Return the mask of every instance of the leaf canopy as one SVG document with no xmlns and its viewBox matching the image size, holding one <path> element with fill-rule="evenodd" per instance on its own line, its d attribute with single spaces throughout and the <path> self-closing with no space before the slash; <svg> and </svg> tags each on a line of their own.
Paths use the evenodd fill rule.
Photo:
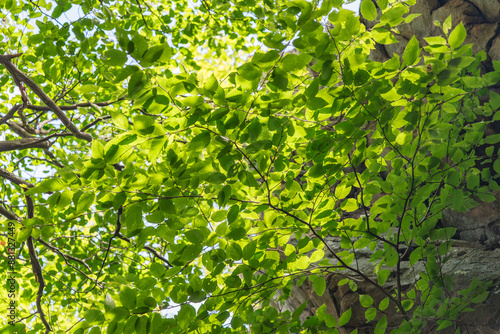
<svg viewBox="0 0 500 334">
<path fill-rule="evenodd" d="M 479 104 L 479 96 L 500 79 L 498 70 L 481 77 L 477 67 L 484 55 L 472 55 L 470 45 L 461 46 L 467 33 L 461 23 L 446 37 L 429 37 L 424 59 L 416 36 L 409 41 L 401 58 L 397 55 L 382 63 L 371 60 L 369 56 L 376 43 L 395 43 L 395 30 L 409 11 L 405 2 L 376 0 L 380 14 L 372 1 L 362 0 L 361 13 L 369 20 L 379 19 L 378 25 L 368 31 L 353 12 L 342 8 L 343 1 L 252 1 L 232 2 L 88 1 L 64 2 L 18 0 L 1 3 L 3 41 L 0 45 L 2 116 L 2 185 L 2 229 L 8 237 L 9 261 L 2 261 L 2 277 L 13 274 L 16 311 L 14 330 L 21 332 L 129 333 L 336 332 L 351 321 L 351 308 L 335 318 L 322 306 L 307 320 L 300 317 L 307 303 L 290 312 L 279 307 L 293 296 L 293 288 L 309 282 L 317 296 L 328 296 L 331 274 L 357 275 L 385 294 L 382 302 L 360 293 L 367 321 L 374 321 L 378 334 L 388 327 L 383 311 L 391 303 L 405 320 L 399 332 L 418 331 L 430 317 L 428 313 L 450 302 L 442 294 L 440 266 L 438 259 L 450 249 L 429 241 L 450 239 L 455 232 L 436 225 L 442 210 L 450 206 L 460 212 L 476 205 L 470 195 L 489 201 L 488 188 L 499 190 L 494 178 L 500 173 L 497 159 L 491 175 L 476 169 L 474 146 L 498 144 L 498 134 L 482 139 L 489 117 L 497 110 L 498 95 L 493 95 L 491 103 Z M 404 262 L 402 251 L 411 247 L 410 263 L 418 269 L 420 279 L 411 287 L 422 297 L 416 308 L 409 292 L 387 288 L 390 276 Z M 480 302 L 486 298 L 485 286 L 476 283 L 459 303 Z M 367 273 L 358 269 L 357 250 L 369 251 L 373 265 Z M 441 329 L 457 316 L 451 311 L 439 314 Z M 10 299 L 8 286 L 1 297 L 8 304 Z M 354 280 L 346 280 L 351 291 L 358 289 Z M 451 21 L 443 26 L 447 35 Z"/>
</svg>

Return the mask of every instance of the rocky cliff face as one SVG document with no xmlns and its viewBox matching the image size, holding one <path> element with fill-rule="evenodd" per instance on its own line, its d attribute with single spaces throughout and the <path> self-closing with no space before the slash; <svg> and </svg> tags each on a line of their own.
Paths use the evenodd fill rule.
<svg viewBox="0 0 500 334">
<path fill-rule="evenodd" d="M 443 212 L 442 222 L 444 226 L 457 228 L 456 240 L 449 254 L 449 259 L 442 267 L 443 274 L 451 274 L 455 282 L 455 287 L 450 296 L 456 295 L 459 290 L 466 289 L 475 278 L 481 281 L 491 281 L 489 297 L 482 303 L 475 305 L 473 312 L 464 313 L 455 323 L 461 328 L 461 333 L 476 333 L 491 334 L 500 332 L 500 192 L 494 194 L 497 200 L 491 203 L 483 203 L 468 212 L 460 213 L 449 210 Z M 467 30 L 468 36 L 464 43 L 474 43 L 473 52 L 485 51 L 489 57 L 481 64 L 483 72 L 493 71 L 493 61 L 500 61 L 500 0 L 418 0 L 409 13 L 421 14 L 418 18 L 400 28 L 396 37 L 400 44 L 378 45 L 371 55 L 373 60 L 384 61 L 392 58 L 393 54 L 401 54 L 414 34 L 422 47 L 426 45 L 424 37 L 441 35 L 442 30 L 432 22 L 437 21 L 443 22 L 451 14 L 453 27 L 462 22 Z M 294 286 L 290 299 L 283 305 L 277 306 L 283 310 L 294 310 L 306 300 L 309 306 L 302 315 L 304 319 L 315 314 L 315 309 L 326 303 L 328 313 L 338 317 L 351 307 L 352 317 L 348 324 L 342 329 L 343 333 L 349 333 L 356 328 L 359 333 L 372 333 L 378 318 L 371 323 L 366 324 L 365 311 L 359 301 L 359 293 L 373 296 L 376 306 L 385 296 L 373 286 L 351 276 L 359 287 L 355 293 L 346 285 L 337 284 L 345 277 L 338 274 L 328 276 L 326 293 L 320 297 L 315 293 L 310 282 L 306 281 L 300 286 Z M 414 273 L 424 269 L 425 263 L 417 263 L 411 268 L 408 262 L 403 262 L 402 271 L 402 288 L 413 286 L 417 279 Z M 368 260 L 371 252 L 360 250 L 356 255 L 359 271 L 366 273 L 373 273 L 373 263 Z M 394 308 L 389 307 L 385 312 L 388 318 L 389 329 L 401 322 L 401 315 L 395 312 Z M 390 291 L 396 289 L 395 276 L 391 274 L 385 286 Z M 436 333 L 437 323 L 429 323 L 422 333 Z M 333 250 L 340 250 L 340 241 L 333 237 L 328 240 Z M 438 333 L 455 333 L 456 326 L 452 326 Z M 369 30 L 374 24 L 363 20 Z M 491 87 L 494 91 L 499 87 Z"/>
<path fill-rule="evenodd" d="M 415 6 L 411 7 L 410 14 L 421 14 L 415 19 L 411 23 L 400 26 L 399 35 L 395 36 L 400 44 L 380 45 L 372 55 L 374 60 L 383 61 L 390 59 L 394 53 L 398 54 L 402 53 L 408 41 L 415 35 L 419 41 L 421 47 L 427 45 L 423 37 L 436 36 L 441 35 L 442 32 L 440 28 L 434 25 L 434 21 L 443 22 L 450 14 L 452 17 L 452 23 L 455 27 L 459 22 L 463 23 L 467 30 L 468 35 L 465 41 L 466 44 L 473 43 L 473 52 L 478 52 L 483 50 L 487 53 L 488 58 L 483 64 L 485 71 L 492 70 L 492 61 L 500 61 L 500 0 L 418 0 Z M 375 23 L 363 20 L 368 29 Z"/>
<path fill-rule="evenodd" d="M 474 305 L 474 311 L 462 315 L 456 323 L 461 329 L 460 333 L 497 334 L 500 330 L 500 248 L 489 249 L 477 243 L 457 240 L 449 253 L 449 259 L 442 265 L 442 274 L 453 277 L 455 284 L 454 293 L 463 289 L 467 289 L 474 278 L 484 282 L 492 281 L 488 298 L 483 303 Z M 340 281 L 347 276 L 337 274 L 328 276 L 326 292 L 321 298 L 314 291 L 311 284 L 307 279 L 300 287 L 294 286 L 290 298 L 285 305 L 278 306 L 283 311 L 288 310 L 292 311 L 307 300 L 307 307 L 302 316 L 303 320 L 314 315 L 317 309 L 325 303 L 326 311 L 338 319 L 342 313 L 350 309 L 352 313 L 351 319 L 347 325 L 342 328 L 341 334 L 351 333 L 354 329 L 358 329 L 358 334 L 368 334 L 373 332 L 379 317 L 370 323 L 366 323 L 365 314 L 366 309 L 360 303 L 359 294 L 369 294 L 374 300 L 374 305 L 378 305 L 385 297 L 380 291 L 372 285 L 363 281 L 360 277 L 349 275 L 356 282 L 357 290 L 353 292 L 347 284 L 339 285 Z M 414 285 L 419 278 L 414 274 L 425 270 L 425 265 L 422 261 L 410 266 L 409 261 L 403 261 L 401 268 L 401 283 L 403 291 Z M 363 273 L 373 273 L 374 263 L 369 261 L 372 251 L 356 251 L 357 267 Z M 394 305 L 390 305 L 382 314 L 386 314 L 388 321 L 388 330 L 400 324 L 402 320 L 401 314 L 396 312 Z M 389 291 L 394 291 L 396 287 L 395 273 L 393 272 L 384 286 Z M 431 322 L 422 330 L 421 334 L 429 334 L 436 333 L 437 323 Z M 340 238 L 331 237 L 328 241 L 331 247 L 336 251 L 341 251 Z M 449 334 L 455 333 L 456 327 L 452 326 L 438 333 Z M 382 269 L 395 270 L 384 266 Z M 369 277 L 376 280 L 375 274 Z"/>
</svg>

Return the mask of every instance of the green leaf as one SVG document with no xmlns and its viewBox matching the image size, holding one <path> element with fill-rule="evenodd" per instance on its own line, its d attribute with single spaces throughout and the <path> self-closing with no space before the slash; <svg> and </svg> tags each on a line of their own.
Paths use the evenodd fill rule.
<svg viewBox="0 0 500 334">
<path fill-rule="evenodd" d="M 293 312 L 292 317 L 294 319 L 298 319 L 298 318 L 303 312 L 307 306 L 307 300 L 303 303 Z"/>
<path fill-rule="evenodd" d="M 381 269 L 383 270 L 379 270 L 379 271 L 377 274 L 378 283 L 381 285 L 383 285 L 387 280 L 390 274 L 390 271 L 387 269 Z"/>
<path fill-rule="evenodd" d="M 94 323 L 99 324 L 103 322 L 104 322 L 105 318 L 103 313 L 100 310 L 96 309 L 88 309 L 90 310 L 86 310 L 84 314 L 84 318 L 87 322 L 92 324 Z"/>
<path fill-rule="evenodd" d="M 408 43 L 403 53 L 403 64 L 408 66 L 412 65 L 416 62 L 419 57 L 420 52 L 419 43 L 415 36 L 413 36 Z"/>
<path fill-rule="evenodd" d="M 143 227 L 144 227 L 142 213 L 142 208 L 138 204 L 134 204 L 127 207 L 124 211 L 122 219 L 123 223 L 127 228 L 127 236 L 130 237 L 138 234 Z"/>
<path fill-rule="evenodd" d="M 71 4 L 63 4 L 61 5 L 57 5 L 53 11 L 51 16 L 55 19 L 59 18 L 63 13 L 71 9 Z"/>
<path fill-rule="evenodd" d="M 409 311 L 413 308 L 414 302 L 413 300 L 403 300 L 402 303 L 403 308 L 405 311 Z"/>
<path fill-rule="evenodd" d="M 115 111 L 111 111 L 111 115 L 113 120 L 113 123 L 120 128 L 125 129 L 129 128 L 128 127 L 128 120 L 121 112 Z M 97 141 L 93 141 L 93 146 L 94 144 L 94 142 L 99 142 Z"/>
<path fill-rule="evenodd" d="M 185 304 L 181 306 L 180 310 L 176 316 L 177 323 L 181 329 L 187 329 L 193 321 L 196 315 L 196 311 L 194 307 L 188 304 Z"/>
<path fill-rule="evenodd" d="M 96 159 L 104 158 L 105 154 L 104 147 L 100 141 L 98 140 L 94 140 L 93 142 L 92 140 L 92 145 L 91 149 L 92 153 L 92 157 Z"/>
<path fill-rule="evenodd" d="M 318 296 L 322 296 L 324 294 L 326 286 L 326 282 L 324 278 L 325 277 L 320 276 L 316 278 L 313 283 L 313 288 L 314 290 Z"/>
<path fill-rule="evenodd" d="M 143 135 L 148 135 L 152 134 L 155 128 L 154 125 L 154 119 L 148 116 L 144 115 L 136 115 L 133 120 L 134 128 L 137 132 Z"/>
<path fill-rule="evenodd" d="M 484 291 L 476 296 L 471 298 L 471 301 L 476 304 L 478 304 L 482 303 L 486 300 L 490 293 L 489 291 Z"/>
<path fill-rule="evenodd" d="M 332 61 L 327 61 L 323 63 L 322 68 L 320 74 L 318 78 L 320 86 L 321 85 L 327 85 L 329 81 L 333 74 L 333 72 Z M 358 23 L 359 24 L 358 18 L 354 18 Z"/>
<path fill-rule="evenodd" d="M 212 74 L 209 78 L 205 83 L 203 88 L 212 94 L 214 94 L 217 90 L 219 86 L 218 82 L 215 76 Z"/>
<path fill-rule="evenodd" d="M 500 121 L 500 96 L 487 88 L 500 82 L 500 62 L 493 60 L 487 74 L 476 67 L 489 59 L 485 51 L 473 54 L 471 45 L 465 46 L 465 26 L 448 18 L 443 24 L 444 36 L 429 36 L 413 30 L 418 14 L 408 12 L 416 0 L 356 0 L 360 15 L 342 6 L 352 0 L 223 1 L 151 2 L 37 0 L 35 11 L 23 1 L 5 0 L 0 7 L 6 19 L 1 49 L 4 54 L 22 52 L 11 61 L 33 81 L 23 80 L 33 107 L 17 111 L 23 87 L 8 75 L 0 76 L 0 94 L 4 100 L 2 135 L 3 151 L 1 171 L 3 233 L 15 241 L 4 244 L 9 260 L 19 254 L 21 243 L 33 238 L 46 284 L 42 301 L 58 319 L 83 319 L 77 324 L 46 317 L 60 333 L 181 333 L 268 332 L 285 333 L 350 331 L 366 319 L 372 333 L 417 332 L 427 324 L 459 319 L 468 305 L 487 301 L 488 286 L 473 279 L 470 287 L 447 299 L 447 293 L 455 289 L 454 279 L 440 272 L 459 230 L 439 227 L 441 213 L 448 208 L 457 212 L 472 211 L 479 202 L 496 200 L 493 192 L 499 190 L 500 161 L 497 157 L 500 135 L 493 122 Z M 327 273 L 372 277 L 391 296 L 396 296 L 394 267 L 408 264 L 417 280 L 405 282 L 399 306 L 409 319 L 392 318 L 390 330 L 385 316 L 398 306 L 374 295 L 355 279 L 342 279 L 337 285 L 364 309 L 333 316 L 328 307 L 314 298 L 330 299 Z M 39 281 L 27 271 L 15 304 L 19 310 L 30 310 Z M 274 302 L 288 304 L 305 281 L 312 293 L 292 312 L 278 310 Z M 70 122 L 34 95 L 35 84 L 57 103 Z M 23 333 L 44 331 L 38 316 L 27 325 L 9 326 Z M 377 43 L 386 46 L 391 59 L 372 55 Z M 328 243 L 347 267 L 330 257 L 322 240 Z M 314 314 L 303 317 L 308 302 Z M 417 39 L 426 43 L 423 58 Z M 366 259 L 374 268 L 358 265 Z M 43 246 L 41 237 L 55 249 Z M 27 258 L 24 248 L 18 260 Z"/>
<path fill-rule="evenodd" d="M 430 37 L 426 37 L 424 38 L 426 42 L 430 45 L 446 45 L 447 43 L 446 39 L 440 36 L 432 36 Z"/>
<path fill-rule="evenodd" d="M 293 54 L 286 54 L 281 61 L 280 67 L 285 71 L 287 72 L 291 72 L 300 70 L 306 67 L 310 61 L 312 59 L 311 58 L 304 54 L 297 55 Z"/>
<path fill-rule="evenodd" d="M 158 203 L 159 203 L 159 206 L 162 211 L 168 214 L 175 215 L 176 213 L 176 209 L 171 199 L 160 199 Z"/>
<path fill-rule="evenodd" d="M 382 334 L 386 332 L 387 326 L 387 319 L 385 315 L 377 322 L 376 327 L 375 331 L 374 329 L 374 334 Z"/>
<path fill-rule="evenodd" d="M 389 44 L 397 43 L 398 42 L 390 31 L 386 29 L 382 28 L 374 28 L 372 31 L 372 37 L 377 43 L 386 45 Z"/>
<path fill-rule="evenodd" d="M 256 65 L 252 63 L 245 63 L 245 64 L 239 67 L 238 70 L 238 74 L 247 80 L 252 81 L 261 77 L 262 73 L 262 70 Z"/>
<path fill-rule="evenodd" d="M 76 213 L 80 213 L 88 210 L 90 207 L 94 202 L 95 198 L 95 194 L 93 193 L 82 193 L 81 196 L 73 198 L 76 206 Z"/>
<path fill-rule="evenodd" d="M 131 75 L 128 85 L 128 93 L 130 96 L 134 96 L 138 94 L 145 86 L 147 81 L 146 82 L 146 77 L 143 71 L 138 71 Z"/>
<path fill-rule="evenodd" d="M 374 302 L 373 298 L 369 295 L 366 295 L 360 294 L 359 297 L 360 302 L 362 306 L 366 308 L 370 307 L 373 303 Z"/>
<path fill-rule="evenodd" d="M 228 211 L 227 216 L 228 223 L 231 224 L 237 219 L 239 212 L 240 209 L 238 205 L 232 205 Z"/>
<path fill-rule="evenodd" d="M 383 299 L 379 304 L 379 308 L 382 312 L 383 311 L 389 306 L 390 301 L 389 297 L 387 297 Z"/>
<path fill-rule="evenodd" d="M 134 309 L 136 306 L 137 294 L 137 290 L 133 289 L 130 288 L 125 286 L 120 290 L 119 297 L 120 301 L 124 307 L 130 310 Z"/>
<path fill-rule="evenodd" d="M 207 147 L 209 144 L 211 140 L 211 135 L 209 131 L 203 131 L 203 132 L 196 136 L 192 139 L 189 145 L 189 149 L 194 151 L 198 151 L 203 149 Z"/>
<path fill-rule="evenodd" d="M 462 22 L 460 22 L 450 34 L 449 37 L 449 43 L 452 49 L 456 49 L 461 46 L 465 39 L 467 35 L 466 30 Z"/>
<path fill-rule="evenodd" d="M 372 307 L 370 308 L 368 308 L 365 312 L 365 316 L 367 321 L 371 321 L 375 319 L 377 315 L 377 309 Z"/>
<path fill-rule="evenodd" d="M 225 281 L 226 285 L 230 288 L 239 288 L 241 285 L 241 280 L 238 276 L 232 275 L 230 276 L 228 276 Z"/>
<path fill-rule="evenodd" d="M 408 8 L 400 3 L 393 6 L 388 10 L 384 12 L 380 19 L 380 23 L 384 24 L 388 24 L 391 27 L 395 26 L 403 21 L 403 16 L 408 12 Z"/>
<path fill-rule="evenodd" d="M 343 312 L 338 321 L 338 326 L 341 327 L 347 324 L 349 321 L 351 317 L 352 311 L 350 307 L 347 311 Z"/>
<path fill-rule="evenodd" d="M 421 248 L 419 247 L 418 246 L 410 255 L 410 265 L 412 265 L 416 263 L 423 257 L 422 253 L 423 253 Z"/>
<path fill-rule="evenodd" d="M 317 250 L 315 251 L 314 251 L 310 258 L 310 262 L 313 263 L 322 260 L 324 258 L 325 252 L 322 250 Z"/>
<path fill-rule="evenodd" d="M 366 247 L 370 244 L 371 240 L 366 238 L 360 238 L 354 242 L 353 247 L 355 249 L 361 249 Z"/>
<path fill-rule="evenodd" d="M 123 67 L 126 62 L 127 62 L 128 58 L 126 53 L 122 51 L 118 50 L 109 50 L 104 53 L 105 57 L 103 61 L 106 65 L 119 67 Z"/>
<path fill-rule="evenodd" d="M 16 240 L 17 243 L 21 243 L 27 240 L 30 236 L 32 232 L 32 229 L 30 228 L 23 228 L 17 233 Z"/>
<path fill-rule="evenodd" d="M 180 103 L 184 106 L 193 108 L 197 106 L 201 105 L 205 102 L 204 101 L 203 97 L 199 96 L 190 96 L 180 100 Z"/>
<path fill-rule="evenodd" d="M 377 0 L 377 4 L 378 6 L 381 10 L 385 10 L 386 9 L 388 4 L 388 0 Z"/>
<path fill-rule="evenodd" d="M 326 170 L 322 164 L 317 164 L 315 165 L 309 169 L 308 174 L 309 177 L 314 178 L 318 178 L 323 176 L 326 174 Z"/>
<path fill-rule="evenodd" d="M 371 0 L 363 0 L 360 6 L 360 10 L 361 14 L 366 20 L 371 21 L 375 20 L 377 16 L 377 11 L 375 6 Z"/>
<path fill-rule="evenodd" d="M 308 268 L 310 263 L 310 260 L 308 256 L 302 256 L 296 260 L 294 264 L 297 269 L 299 270 L 303 270 Z"/>
<path fill-rule="evenodd" d="M 200 230 L 196 229 L 192 230 L 190 230 L 185 233 L 186 238 L 192 243 L 195 244 L 202 244 L 205 239 L 204 235 L 203 234 Z"/>
<path fill-rule="evenodd" d="M 255 53 L 252 58 L 252 62 L 257 63 L 268 63 L 274 61 L 279 58 L 280 55 L 278 51 L 274 50 L 271 50 L 266 53 L 262 53 L 258 52 Z"/>
<path fill-rule="evenodd" d="M 500 142 L 500 134 L 494 134 L 496 135 L 491 135 L 486 137 L 484 141 L 485 143 L 486 144 L 495 144 L 499 142 Z"/>
<path fill-rule="evenodd" d="M 227 215 L 227 212 L 224 210 L 219 210 L 215 212 L 214 212 L 211 217 L 212 218 L 214 222 L 221 222 L 226 219 Z"/>
<path fill-rule="evenodd" d="M 309 99 L 307 103 L 307 107 L 312 110 L 317 110 L 325 107 L 329 104 L 325 100 L 320 97 L 314 97 L 310 99 Z"/>
<path fill-rule="evenodd" d="M 347 186 L 344 184 L 339 184 L 335 189 L 335 195 L 338 200 L 343 199 L 347 197 L 351 191 L 352 187 L 351 186 Z"/>
<path fill-rule="evenodd" d="M 288 86 L 288 80 L 287 76 L 280 73 L 276 71 L 274 71 L 271 76 L 271 79 L 269 83 L 270 85 L 275 87 L 274 91 L 276 91 L 276 87 L 277 88 L 281 90 L 287 90 Z"/>
<path fill-rule="evenodd" d="M 148 65 L 150 66 L 159 60 L 162 55 L 163 55 L 165 48 L 163 45 L 157 45 L 148 49 L 144 54 L 142 58 L 144 62 L 146 63 L 142 65 Z"/>
<path fill-rule="evenodd" d="M 304 95 L 309 99 L 313 99 L 311 98 L 315 97 L 318 92 L 319 88 L 319 81 L 320 80 L 316 79 L 311 82 L 311 83 L 306 89 L 304 93 Z M 311 108 L 311 109 L 315 110 L 321 108 L 321 105 L 320 107 L 315 109 Z"/>
<path fill-rule="evenodd" d="M 398 253 L 395 248 L 387 244 L 384 244 L 385 256 L 385 263 L 387 266 L 392 267 L 396 265 L 399 261 L 399 257 Z"/>
<path fill-rule="evenodd" d="M 186 262 L 192 261 L 197 258 L 200 254 L 202 250 L 202 245 L 198 244 L 194 244 L 186 247 L 182 253 L 181 260 L 181 261 Z"/>
<path fill-rule="evenodd" d="M 438 320 L 438 324 L 439 324 L 438 328 L 436 329 L 437 331 L 442 330 L 454 324 L 453 323 L 453 322 L 449 320 Z"/>
<path fill-rule="evenodd" d="M 251 241 L 244 247 L 242 252 L 242 256 L 244 260 L 250 260 L 253 256 L 255 253 L 257 245 L 256 241 Z"/>
<path fill-rule="evenodd" d="M 232 244 L 231 242 L 226 250 L 226 251 L 229 257 L 236 261 L 241 260 L 242 256 L 242 251 L 241 247 L 238 243 L 232 242 Z"/>
</svg>

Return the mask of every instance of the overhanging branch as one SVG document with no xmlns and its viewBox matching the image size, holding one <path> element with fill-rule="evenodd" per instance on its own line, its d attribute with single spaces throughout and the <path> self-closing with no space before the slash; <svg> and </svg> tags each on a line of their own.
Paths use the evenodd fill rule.
<svg viewBox="0 0 500 334">
<path fill-rule="evenodd" d="M 36 148 L 47 149 L 51 146 L 47 139 L 49 138 L 41 138 L 43 139 L 35 138 L 21 138 L 23 139 L 0 141 L 0 152 L 12 151 L 17 150 L 21 150 L 29 148 Z"/>
<path fill-rule="evenodd" d="M 11 118 L 12 118 L 15 113 L 21 106 L 22 105 L 16 104 L 8 111 L 8 113 L 1 118 L 0 119 L 0 125 L 4 124 L 6 122 Z"/>
<path fill-rule="evenodd" d="M 68 111 L 71 110 L 75 110 L 79 108 L 91 107 L 93 105 L 91 104 L 96 105 L 100 107 L 108 106 L 125 99 L 125 97 L 120 98 L 114 101 L 106 102 L 95 102 L 93 103 L 89 102 L 70 105 L 66 105 L 60 106 L 58 107 L 62 110 Z M 46 106 L 42 106 L 32 105 L 30 104 L 26 106 L 26 109 L 28 109 L 36 111 L 49 111 L 53 110 L 50 107 Z"/>
<path fill-rule="evenodd" d="M 32 186 L 33 188 L 33 184 L 30 183 L 12 173 L 8 172 L 8 171 L 1 168 L 0 169 L 0 177 L 2 177 L 8 180 L 17 185 L 24 185 L 31 188 Z"/>
<path fill-rule="evenodd" d="M 22 54 L 16 54 L 12 55 L 0 55 L 0 62 L 9 72 L 13 78 L 15 83 L 23 93 L 24 84 L 25 85 L 30 88 L 57 116 L 70 132 L 74 134 L 77 138 L 86 140 L 87 141 L 92 141 L 92 136 L 87 133 L 83 133 L 76 127 L 59 107 L 33 80 L 15 66 L 11 61 L 12 59 L 20 56 Z M 27 102 L 22 99 L 26 104 Z"/>
</svg>

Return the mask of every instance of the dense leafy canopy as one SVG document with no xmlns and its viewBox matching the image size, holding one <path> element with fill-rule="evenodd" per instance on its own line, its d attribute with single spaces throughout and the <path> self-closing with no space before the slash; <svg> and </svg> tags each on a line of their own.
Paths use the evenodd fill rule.
<svg viewBox="0 0 500 334">
<path fill-rule="evenodd" d="M 450 207 L 460 212 L 475 205 L 475 200 L 491 200 L 490 189 L 499 190 L 494 178 L 500 170 L 498 161 L 481 170 L 474 148 L 479 144 L 485 148 L 484 164 L 494 157 L 499 135 L 483 137 L 500 97 L 484 88 L 500 80 L 500 63 L 494 72 L 481 76 L 478 67 L 486 54 L 472 55 L 470 45 L 462 45 L 467 32 L 461 23 L 452 29 L 450 18 L 442 24 L 443 36 L 428 38 L 423 51 L 416 38 L 410 40 L 403 54 L 380 64 L 368 58 L 376 43 L 393 44 L 396 28 L 415 17 L 406 15 L 413 1 L 377 0 L 378 10 L 372 1 L 362 0 L 361 15 L 378 23 L 368 31 L 353 12 L 342 8 L 343 0 L 187 1 L 44 1 L 9 0 L 2 2 L 0 95 L 1 99 L 2 233 L 15 233 L 16 329 L 22 332 L 130 333 L 335 332 L 350 320 L 350 310 L 337 319 L 321 308 L 307 320 L 299 318 L 305 304 L 294 312 L 279 311 L 281 302 L 289 298 L 293 287 L 309 279 L 317 295 L 325 294 L 327 275 L 337 272 L 369 282 L 387 295 L 378 306 L 370 295 L 359 296 L 368 322 L 383 334 L 388 323 L 383 312 L 390 304 L 402 314 L 399 332 L 416 332 L 434 317 L 443 329 L 473 302 L 482 302 L 488 293 L 476 282 L 458 297 L 450 298 L 443 292 L 453 289 L 453 281 L 440 272 L 455 230 L 437 225 L 442 209 Z M 397 282 L 405 255 L 415 270 L 415 285 L 388 291 L 384 286 L 392 272 Z M 356 252 L 362 249 L 372 252 L 373 272 L 358 271 Z M 1 292 L 2 303 L 9 304 L 8 288 Z M 340 240 L 340 250 L 328 243 L 331 238 Z M 2 263 L 2 275 L 11 269 L 7 260 Z M 356 280 L 343 281 L 355 291 Z"/>
</svg>

